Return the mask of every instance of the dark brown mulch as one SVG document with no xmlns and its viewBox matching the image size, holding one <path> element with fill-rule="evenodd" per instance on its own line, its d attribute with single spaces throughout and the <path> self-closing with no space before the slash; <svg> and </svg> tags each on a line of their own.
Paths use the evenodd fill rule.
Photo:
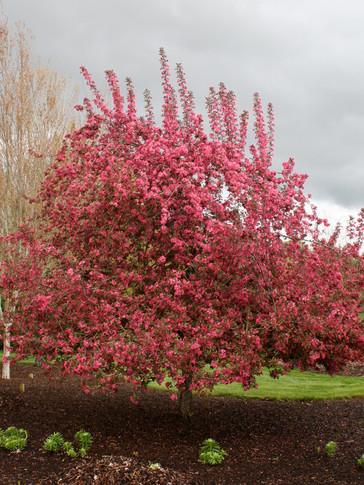
<svg viewBox="0 0 364 485">
<path fill-rule="evenodd" d="M 51 382 L 40 368 L 22 364 L 12 367 L 12 379 L 8 381 L 0 380 L 0 429 L 15 426 L 27 429 L 30 439 L 25 450 L 19 453 L 10 453 L 0 448 L 0 481 L 1 485 L 80 484 L 193 484 L 272 485 L 319 484 L 352 485 L 364 483 L 364 470 L 358 469 L 357 460 L 364 452 L 364 399 L 318 402 L 293 403 L 256 400 L 210 398 L 208 402 L 195 398 L 195 413 L 189 425 L 180 418 L 176 404 L 164 393 L 148 393 L 141 395 L 138 405 L 132 404 L 126 388 L 115 394 L 94 391 L 85 395 L 77 377 L 63 378 L 57 376 Z M 90 432 L 94 439 L 93 447 L 85 458 L 71 459 L 63 454 L 50 454 L 43 450 L 43 442 L 49 434 L 59 430 L 67 440 L 73 440 L 74 433 L 82 428 Z M 209 437 L 216 439 L 229 454 L 221 465 L 213 467 L 205 466 L 197 460 L 201 443 Z M 318 454 L 317 448 L 332 440 L 338 443 L 338 453 L 331 459 L 323 453 Z M 149 463 L 160 463 L 162 469 L 152 470 Z M 20 383 L 25 383 L 25 393 L 18 392 Z"/>
</svg>

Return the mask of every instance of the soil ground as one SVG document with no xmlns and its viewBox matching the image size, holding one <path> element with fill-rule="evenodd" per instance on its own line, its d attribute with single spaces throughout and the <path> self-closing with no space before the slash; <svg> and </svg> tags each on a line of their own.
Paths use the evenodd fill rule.
<svg viewBox="0 0 364 485">
<path fill-rule="evenodd" d="M 178 415 L 178 405 L 165 393 L 142 393 L 136 406 L 130 400 L 130 390 L 124 387 L 116 394 L 94 390 L 87 394 L 83 390 L 77 377 L 62 378 L 57 373 L 52 381 L 42 370 L 32 365 L 21 364 L 11 367 L 12 377 L 10 381 L 0 380 L 0 428 L 5 429 L 10 426 L 25 428 L 29 434 L 28 445 L 22 452 L 12 453 L 0 448 L 0 481 L 1 485 L 82 484 L 149 484 L 244 485 L 275 484 L 292 485 L 320 484 L 351 485 L 364 484 L 364 470 L 358 467 L 357 460 L 364 452 L 364 399 L 358 399 L 322 402 L 302 402 L 296 403 L 228 398 L 194 398 L 194 416 L 189 424 Z M 72 459 L 62 454 L 51 454 L 43 450 L 43 441 L 52 433 L 59 430 L 67 440 L 73 440 L 74 433 L 82 428 L 90 432 L 95 442 L 85 458 Z M 207 438 L 214 438 L 228 454 L 223 464 L 212 467 L 204 465 L 198 461 L 200 445 Z M 338 452 L 331 458 L 317 451 L 330 441 L 338 443 Z M 149 468 L 150 463 L 159 463 L 162 469 L 154 470 Z M 25 393 L 19 393 L 19 386 L 25 383 Z"/>
</svg>

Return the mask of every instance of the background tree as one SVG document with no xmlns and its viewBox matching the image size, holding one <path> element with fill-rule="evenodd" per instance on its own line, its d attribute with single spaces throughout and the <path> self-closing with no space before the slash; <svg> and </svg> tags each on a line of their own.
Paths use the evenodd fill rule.
<svg viewBox="0 0 364 485">
<path fill-rule="evenodd" d="M 206 135 L 201 116 L 195 114 L 192 94 L 188 91 L 181 66 L 177 66 L 178 91 L 183 114 L 179 116 L 177 93 L 171 84 L 167 60 L 162 49 L 161 63 L 164 98 L 162 127 L 155 126 L 149 93 L 146 94 L 146 114 L 144 118 L 137 117 L 132 82 L 127 80 L 127 103 L 122 96 L 113 71 L 106 72 L 115 105 L 108 108 L 85 68 L 84 77 L 93 91 L 95 110 L 87 99 L 84 105 L 88 118 L 84 126 L 65 137 L 63 145 L 41 188 L 38 199 L 41 210 L 35 221 L 41 227 L 37 235 L 29 223 L 8 240 L 8 244 L 22 244 L 29 252 L 23 261 L 6 260 L 3 265 L 2 285 L 17 310 L 14 320 L 14 333 L 20 356 L 31 353 L 50 360 L 56 358 L 65 373 L 75 373 L 83 376 L 85 383 L 94 381 L 113 390 L 126 381 L 141 387 L 151 380 L 162 382 L 167 377 L 172 379 L 180 392 L 180 408 L 183 415 L 190 416 L 192 391 L 202 392 L 218 383 L 240 382 L 247 389 L 252 386 L 263 365 L 270 367 L 274 376 L 285 367 L 299 366 L 305 369 L 322 363 L 333 373 L 347 362 L 363 356 L 364 329 L 359 317 L 363 285 L 363 262 L 360 252 L 363 230 L 363 212 L 351 225 L 350 239 L 344 248 L 338 247 L 334 236 L 327 242 L 320 237 L 319 229 L 321 222 L 303 191 L 306 176 L 294 173 L 294 160 L 283 163 L 280 173 L 272 169 L 274 122 L 272 108 L 268 108 L 268 131 L 265 127 L 260 99 L 256 94 L 254 102 L 256 144 L 250 147 L 250 158 L 245 155 L 248 114 L 236 115 L 234 94 L 221 84 L 217 90 L 211 89 L 207 102 L 211 133 Z"/>
<path fill-rule="evenodd" d="M 59 74 L 47 64 L 43 65 L 38 57 L 33 54 L 32 47 L 33 36 L 24 24 L 17 23 L 13 34 L 10 29 L 8 19 L 3 15 L 0 21 L 0 235 L 6 235 L 16 231 L 17 226 L 34 214 L 35 205 L 29 203 L 29 198 L 33 198 L 38 191 L 44 172 L 59 149 L 65 132 L 73 128 L 77 119 L 73 107 L 78 91 L 66 78 Z M 3 365 L 3 378 L 9 378 L 9 365 Z M 6 323 L 5 335 L 8 335 L 10 323 Z M 2 304 L 8 306 L 2 294 Z"/>
</svg>

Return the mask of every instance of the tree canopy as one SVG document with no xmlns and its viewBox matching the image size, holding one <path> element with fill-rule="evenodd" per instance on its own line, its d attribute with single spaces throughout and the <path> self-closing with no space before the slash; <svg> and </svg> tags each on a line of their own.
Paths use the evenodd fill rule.
<svg viewBox="0 0 364 485">
<path fill-rule="evenodd" d="M 254 96 L 254 126 L 256 141 L 246 154 L 248 113 L 237 114 L 234 94 L 222 84 L 208 93 L 207 106 L 210 130 L 204 128 L 202 116 L 195 113 L 194 97 L 187 87 L 182 67 L 177 65 L 178 90 L 172 86 L 166 54 L 161 49 L 161 66 L 164 101 L 161 126 L 156 125 L 149 92 L 145 93 L 146 111 L 143 117 L 137 115 L 133 85 L 128 78 L 125 101 L 114 72 L 106 71 L 114 106 L 108 107 L 86 69 L 81 69 L 94 97 L 77 108 L 87 112 L 86 124 L 66 136 L 57 157 L 42 185 L 37 199 L 42 209 L 33 224 L 25 224 L 10 238 L 13 254 L 18 244 L 26 248 L 15 260 L 10 258 L 2 264 L 1 285 L 17 306 L 13 318 L 14 338 L 20 355 L 31 353 L 59 363 L 65 373 L 75 373 L 115 390 L 123 381 L 142 386 L 151 380 L 173 379 L 181 393 L 181 412 L 189 414 L 191 390 L 202 392 L 218 383 L 238 381 L 248 390 L 264 365 L 271 367 L 273 377 L 281 368 L 298 366 L 304 369 L 321 364 L 334 373 L 349 362 L 363 357 L 364 327 L 359 315 L 363 300 L 363 259 L 360 253 L 363 236 L 363 210 L 350 224 L 347 242 L 342 248 L 337 244 L 339 229 L 327 240 L 321 236 L 320 227 L 324 225 L 303 190 L 307 176 L 295 173 L 293 158 L 283 163 L 280 172 L 272 169 L 274 121 L 270 105 L 266 124 L 259 95 Z"/>
<path fill-rule="evenodd" d="M 18 226 L 34 213 L 34 205 L 29 204 L 27 197 L 34 197 L 38 191 L 45 169 L 50 165 L 61 146 L 62 138 L 78 121 L 73 106 L 77 99 L 77 87 L 51 67 L 49 63 L 44 64 L 33 51 L 33 36 L 23 23 L 17 23 L 12 33 L 7 17 L 1 15 L 0 20 L 0 236 L 15 232 Z"/>
</svg>

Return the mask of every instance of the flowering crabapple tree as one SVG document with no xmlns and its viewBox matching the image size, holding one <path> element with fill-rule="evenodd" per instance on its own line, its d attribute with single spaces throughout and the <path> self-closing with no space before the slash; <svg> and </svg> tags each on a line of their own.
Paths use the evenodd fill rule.
<svg viewBox="0 0 364 485">
<path fill-rule="evenodd" d="M 210 131 L 204 128 L 202 116 L 195 113 L 193 94 L 188 90 L 182 68 L 177 64 L 178 90 L 172 86 L 167 59 L 161 49 L 161 68 L 164 99 L 161 126 L 156 125 L 149 92 L 145 93 L 146 111 L 144 118 L 137 115 L 133 85 L 127 80 L 127 98 L 123 99 L 115 73 L 106 71 L 113 100 L 112 108 L 107 106 L 86 69 L 81 70 L 95 97 L 77 108 L 87 112 L 87 123 L 66 136 L 56 160 L 43 181 L 37 200 L 42 206 L 35 225 L 26 224 L 5 241 L 10 251 L 2 266 L 0 285 L 9 298 L 14 298 L 13 335 L 19 356 L 31 354 L 41 357 L 45 366 L 54 358 L 65 374 L 80 374 L 86 384 L 94 381 L 114 391 L 124 381 L 143 388 L 149 381 L 173 381 L 179 392 L 180 410 L 185 417 L 191 414 L 192 391 L 205 392 L 218 383 L 240 382 L 245 389 L 252 387 L 263 366 L 268 366 L 274 375 L 295 365 L 303 369 L 322 364 L 333 374 L 349 362 L 363 357 L 364 329 L 359 315 L 363 299 L 363 261 L 361 254 L 364 212 L 351 221 L 346 246 L 338 247 L 339 229 L 327 241 L 320 236 L 321 221 L 303 191 L 306 176 L 295 173 L 293 159 L 286 161 L 279 172 L 272 169 L 274 121 L 270 105 L 266 125 L 259 96 L 254 96 L 254 125 L 256 141 L 246 156 L 248 114 L 237 115 L 234 94 L 221 84 L 218 89 L 211 88 L 206 102 Z M 18 244 L 27 250 L 17 252 Z"/>
</svg>

